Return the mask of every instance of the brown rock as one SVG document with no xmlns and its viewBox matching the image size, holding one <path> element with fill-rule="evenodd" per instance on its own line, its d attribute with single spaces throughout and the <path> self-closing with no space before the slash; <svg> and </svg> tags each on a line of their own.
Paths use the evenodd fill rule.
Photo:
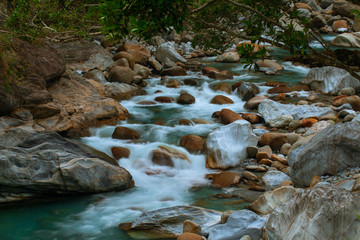
<svg viewBox="0 0 360 240">
<path fill-rule="evenodd" d="M 251 182 L 253 181 L 249 181 L 247 182 L 248 190 L 260 191 L 261 192 L 265 191 L 265 190 L 264 186 L 262 186 L 257 183 Z"/>
<path fill-rule="evenodd" d="M 140 138 L 140 134 L 136 131 L 129 128 L 124 127 L 120 126 L 118 127 L 116 127 L 112 135 L 112 138 L 121 139 L 129 139 L 133 140 L 138 139 Z"/>
<path fill-rule="evenodd" d="M 239 183 L 240 179 L 240 175 L 239 174 L 235 172 L 234 172 L 227 171 L 216 174 L 212 174 L 209 176 L 208 177 L 213 179 L 213 181 L 212 185 L 215 187 L 222 188 L 229 187 L 232 185 Z"/>
<path fill-rule="evenodd" d="M 247 150 L 246 148 L 248 155 L 248 157 L 253 158 L 255 158 L 257 153 L 258 153 L 259 149 L 257 147 L 253 146 L 249 146 L 248 148 L 247 146 Z"/>
<path fill-rule="evenodd" d="M 203 153 L 205 149 L 205 141 L 202 137 L 195 135 L 186 135 L 180 139 L 180 146 L 184 147 L 186 149 L 191 153 Z"/>
<path fill-rule="evenodd" d="M 301 120 L 301 122 L 299 126 L 300 127 L 310 127 L 317 122 L 318 122 L 318 119 L 312 118 L 307 118 L 309 119 L 305 119 Z"/>
<path fill-rule="evenodd" d="M 268 99 L 268 97 L 263 95 L 259 95 L 257 96 L 256 96 L 247 101 L 244 106 L 245 109 L 257 109 L 258 105 L 265 99 Z"/>
<path fill-rule="evenodd" d="M 177 122 L 179 122 L 179 125 L 191 125 L 192 124 L 190 120 L 186 119 L 181 119 Z"/>
<path fill-rule="evenodd" d="M 137 102 L 137 104 L 142 105 L 156 105 L 156 102 L 152 101 L 139 101 L 141 102 Z"/>
<path fill-rule="evenodd" d="M 358 111 L 360 111 L 360 97 L 356 96 L 348 96 L 342 95 L 337 97 L 336 97 L 332 99 L 331 103 L 335 106 L 337 107 L 342 105 L 348 103 L 352 106 L 353 110 Z"/>
<path fill-rule="evenodd" d="M 259 141 L 259 145 L 261 146 L 268 145 L 274 150 L 280 150 L 280 149 L 283 144 L 288 142 L 288 138 L 286 134 L 276 133 L 265 133 L 260 137 Z"/>
<path fill-rule="evenodd" d="M 154 99 L 154 101 L 162 103 L 170 103 L 175 102 L 175 99 L 171 97 L 161 96 L 157 97 Z"/>
<path fill-rule="evenodd" d="M 134 79 L 135 75 L 136 75 L 135 72 L 128 67 L 122 66 L 116 66 L 114 67 L 113 67 L 110 73 L 108 78 L 110 82 L 117 82 L 131 84 Z"/>
<path fill-rule="evenodd" d="M 286 156 L 287 156 L 290 149 L 292 145 L 290 143 L 286 143 L 282 145 L 280 149 L 280 153 Z"/>
<path fill-rule="evenodd" d="M 271 154 L 271 160 L 280 162 L 281 163 L 287 165 L 287 160 L 284 158 L 280 156 L 275 154 Z"/>
<path fill-rule="evenodd" d="M 220 112 L 220 119 L 223 124 L 228 124 L 234 122 L 234 121 L 242 119 L 242 117 L 238 114 L 229 109 L 222 109 Z"/>
<path fill-rule="evenodd" d="M 179 235 L 177 239 L 178 240 L 203 240 L 205 239 L 201 236 L 197 234 L 193 233 L 184 233 L 180 235 Z"/>
<path fill-rule="evenodd" d="M 294 185 L 291 180 L 284 180 L 286 181 L 281 182 L 279 186 L 279 187 L 294 186 Z"/>
<path fill-rule="evenodd" d="M 265 86 L 278 87 L 287 87 L 288 85 L 288 83 L 286 83 L 275 81 L 267 81 L 265 84 Z"/>
<path fill-rule="evenodd" d="M 170 154 L 166 153 L 166 152 L 159 149 L 154 149 L 151 153 L 151 158 L 153 163 L 157 165 L 164 166 L 174 167 L 174 163 L 173 162 Z"/>
<path fill-rule="evenodd" d="M 41 104 L 30 107 L 29 108 L 34 119 L 38 119 L 50 117 L 54 115 L 59 114 L 61 111 L 61 107 L 53 102 L 48 102 L 50 103 Z"/>
<path fill-rule="evenodd" d="M 200 234 L 201 232 L 201 226 L 198 224 L 194 222 L 189 220 L 185 220 L 183 226 L 183 233 L 191 233 Z"/>
<path fill-rule="evenodd" d="M 163 76 L 185 76 L 187 75 L 186 71 L 187 70 L 179 66 L 173 66 L 175 67 L 168 68 L 161 71 L 160 74 Z"/>
<path fill-rule="evenodd" d="M 130 68 L 133 69 L 134 69 L 135 61 L 133 55 L 127 52 L 123 51 L 116 53 L 113 58 L 113 59 L 115 62 L 123 58 L 125 58 L 126 59 L 128 63 Z"/>
<path fill-rule="evenodd" d="M 258 154 L 257 152 L 256 159 L 258 160 L 262 160 L 260 159 L 266 158 L 270 159 L 270 158 L 272 154 L 272 150 L 269 145 L 266 145 L 260 148 L 259 149 Z"/>
<path fill-rule="evenodd" d="M 191 95 L 187 93 L 181 93 L 178 99 L 177 98 L 177 103 L 180 104 L 193 104 L 195 102 L 195 98 Z"/>
<path fill-rule="evenodd" d="M 258 162 L 261 164 L 263 164 L 269 166 L 271 166 L 273 162 L 269 159 L 265 158 L 262 159 Z"/>
<path fill-rule="evenodd" d="M 213 71 L 218 72 L 221 70 L 211 67 L 204 67 L 202 70 L 202 74 L 208 76 L 210 72 L 215 72 Z"/>
<path fill-rule="evenodd" d="M 284 68 L 279 64 L 274 61 L 266 59 L 262 60 L 260 60 L 255 63 L 260 67 L 272 68 L 276 70 L 277 71 L 282 71 Z"/>
<path fill-rule="evenodd" d="M 112 153 L 114 158 L 117 160 L 121 158 L 128 158 L 130 155 L 130 150 L 128 148 L 120 147 L 112 147 L 111 150 Z"/>
<path fill-rule="evenodd" d="M 218 84 L 214 87 L 215 92 L 216 91 L 218 90 L 220 91 L 227 92 L 225 93 L 231 94 L 231 88 L 228 83 L 220 83 Z"/>
<path fill-rule="evenodd" d="M 311 90 L 310 86 L 309 86 L 305 84 L 297 84 L 291 87 L 293 91 L 311 91 Z"/>
<path fill-rule="evenodd" d="M 258 179 L 256 175 L 248 171 L 243 171 L 241 175 L 243 178 L 253 181 L 257 181 Z"/>
<path fill-rule="evenodd" d="M 275 161 L 274 160 L 271 166 L 272 167 L 273 167 L 281 171 L 285 166 L 279 162 Z"/>
<path fill-rule="evenodd" d="M 173 158 L 175 158 L 185 160 L 189 162 L 190 163 L 192 162 L 190 161 L 185 153 L 174 148 L 173 148 L 166 146 L 159 146 L 158 149 L 162 151 L 167 153 L 168 154 Z"/>
<path fill-rule="evenodd" d="M 248 42 L 243 42 L 237 45 L 236 46 L 237 50 L 238 49 L 242 47 L 246 47 L 249 46 L 253 47 L 253 52 L 255 53 L 260 51 L 262 47 L 263 49 L 264 47 L 259 45 L 259 44 Z"/>
<path fill-rule="evenodd" d="M 234 102 L 229 98 L 225 96 L 221 95 L 216 95 L 211 101 L 210 103 L 213 104 L 217 104 L 221 105 L 226 104 L 233 104 Z"/>
<path fill-rule="evenodd" d="M 234 83 L 231 88 L 232 90 L 233 91 L 237 89 L 243 82 L 241 81 Z"/>
<path fill-rule="evenodd" d="M 181 86 L 182 85 L 181 82 L 175 79 L 172 79 L 168 81 L 166 85 L 166 87 L 171 88 L 177 88 Z"/>
<path fill-rule="evenodd" d="M 117 51 L 125 51 L 131 54 L 132 54 L 133 57 L 135 62 L 143 65 L 147 65 L 146 64 L 148 60 L 151 55 L 149 51 L 144 47 L 140 45 L 126 43 L 126 44 L 123 45 L 119 47 Z"/>
<path fill-rule="evenodd" d="M 199 82 L 197 79 L 185 79 L 184 82 L 185 85 L 192 86 L 198 86 Z"/>
<path fill-rule="evenodd" d="M 311 12 L 312 12 L 312 9 L 310 5 L 309 7 L 309 5 L 305 3 L 297 2 L 296 4 L 295 2 L 295 7 L 298 9 L 305 9 Z"/>
<path fill-rule="evenodd" d="M 310 188 L 313 188 L 317 183 L 321 182 L 321 180 L 320 176 L 314 176 L 311 180 L 310 184 Z"/>
<path fill-rule="evenodd" d="M 336 32 L 340 29 L 343 28 L 348 29 L 349 27 L 346 21 L 344 20 L 337 20 L 333 22 L 332 26 L 332 30 L 335 32 Z"/>
<path fill-rule="evenodd" d="M 118 227 L 122 230 L 126 231 L 130 231 L 131 229 L 132 222 L 131 224 L 131 222 L 129 223 L 120 223 Z"/>
<path fill-rule="evenodd" d="M 248 121 L 252 124 L 256 124 L 261 122 L 262 118 L 258 115 L 251 113 L 245 113 L 241 114 L 242 118 Z"/>
<path fill-rule="evenodd" d="M 285 95 L 287 94 L 281 93 L 277 95 L 276 95 L 274 99 L 274 101 L 278 101 L 285 100 L 287 96 Z"/>
<path fill-rule="evenodd" d="M 267 92 L 271 94 L 280 93 L 288 93 L 293 91 L 293 89 L 289 87 L 283 86 L 285 87 L 274 87 L 268 90 Z"/>
<path fill-rule="evenodd" d="M 210 78 L 212 78 L 218 80 L 233 79 L 233 73 L 227 70 L 223 70 L 225 71 L 215 72 L 210 72 L 208 76 Z"/>
</svg>

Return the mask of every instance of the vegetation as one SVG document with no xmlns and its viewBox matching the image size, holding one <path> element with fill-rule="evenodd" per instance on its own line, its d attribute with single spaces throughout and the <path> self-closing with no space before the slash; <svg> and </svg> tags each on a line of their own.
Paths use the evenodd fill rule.
<svg viewBox="0 0 360 240">
<path fill-rule="evenodd" d="M 274 0 L 194 0 L 160 0 L 156 1 L 140 0 L 103 0 L 99 1 L 93 0 L 8 0 L 0 9 L 4 9 L 0 14 L 7 17 L 4 26 L 14 33 L 27 38 L 31 38 L 42 35 L 53 40 L 64 40 L 76 37 L 96 34 L 102 25 L 102 30 L 112 38 L 117 39 L 136 37 L 147 39 L 156 34 L 162 34 L 172 31 L 192 30 L 195 34 L 194 44 L 207 48 L 225 49 L 238 40 L 247 40 L 253 43 L 257 42 L 267 43 L 287 50 L 296 57 L 311 54 L 327 64 L 343 68 L 359 79 L 359 75 L 346 64 L 339 60 L 334 52 L 313 26 L 310 18 L 305 17 L 293 7 L 294 1 Z M 239 48 L 244 63 L 250 66 L 259 58 L 265 58 L 265 51 L 255 52 L 244 46 Z M 324 50 L 320 51 L 311 47 L 309 40 L 316 40 L 323 46 Z"/>
</svg>

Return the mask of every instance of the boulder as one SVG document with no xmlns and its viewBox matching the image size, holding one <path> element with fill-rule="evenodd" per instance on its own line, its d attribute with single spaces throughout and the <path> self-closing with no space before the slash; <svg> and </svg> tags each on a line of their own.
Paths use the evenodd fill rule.
<svg viewBox="0 0 360 240">
<path fill-rule="evenodd" d="M 153 163 L 157 165 L 164 166 L 174 167 L 174 163 L 172 159 L 170 154 L 166 152 L 159 149 L 154 149 L 151 153 L 151 159 Z"/>
<path fill-rule="evenodd" d="M 241 115 L 243 119 L 247 120 L 248 121 L 252 124 L 256 124 L 261 122 L 262 118 L 259 116 L 253 113 L 242 113 Z"/>
<path fill-rule="evenodd" d="M 139 139 L 141 137 L 139 133 L 136 131 L 126 127 L 125 127 L 120 126 L 116 127 L 112 135 L 112 138 L 121 139 L 127 139 L 132 140 Z"/>
<path fill-rule="evenodd" d="M 256 96 L 250 99 L 244 104 L 244 108 L 247 109 L 251 110 L 253 109 L 257 109 L 259 104 L 265 99 L 268 99 L 268 97 L 264 95 L 260 95 Z"/>
<path fill-rule="evenodd" d="M 313 26 L 317 28 L 321 28 L 326 26 L 327 24 L 325 17 L 319 12 L 313 17 L 312 22 Z"/>
<path fill-rule="evenodd" d="M 238 173 L 229 171 L 223 171 L 225 172 L 211 174 L 207 177 L 213 179 L 212 186 L 219 188 L 224 188 L 229 187 L 235 184 L 239 183 L 241 177 L 240 176 Z"/>
<path fill-rule="evenodd" d="M 183 226 L 183 233 L 190 233 L 201 234 L 201 226 L 194 222 L 189 220 L 185 220 Z"/>
<path fill-rule="evenodd" d="M 164 69 L 159 73 L 163 76 L 185 76 L 187 75 L 186 70 L 187 69 L 185 69 L 180 66 L 175 66 L 170 68 Z"/>
<path fill-rule="evenodd" d="M 175 102 L 175 99 L 171 97 L 162 96 L 158 96 L 160 97 L 156 97 L 154 100 L 157 102 L 164 103 L 170 103 Z"/>
<path fill-rule="evenodd" d="M 329 184 L 324 184 L 318 183 L 314 188 L 300 191 L 291 199 L 273 210 L 266 225 L 266 239 L 318 239 L 321 235 L 321 239 L 359 239 L 360 235 L 360 222 L 357 215 L 360 210 L 360 200 L 358 196 L 353 195 L 348 191 Z"/>
<path fill-rule="evenodd" d="M 185 104 L 183 105 L 191 104 L 195 103 L 195 97 L 194 97 L 191 95 L 187 93 L 181 93 L 177 100 L 177 103 L 180 104 Z"/>
<path fill-rule="evenodd" d="M 147 212 L 144 213 L 133 222 L 132 221 L 131 227 L 128 232 L 131 235 L 135 237 L 137 236 L 141 236 L 146 239 L 161 238 L 175 238 L 183 232 L 183 224 L 185 220 L 189 220 L 201 226 L 202 234 L 207 235 L 211 227 L 219 222 L 221 217 L 221 212 L 206 209 L 198 207 L 190 206 L 176 206 L 174 207 L 165 208 Z"/>
<path fill-rule="evenodd" d="M 244 120 L 238 120 L 228 125 L 220 127 L 209 134 L 207 140 L 206 166 L 210 168 L 222 168 L 222 169 L 237 165 L 247 158 L 247 153 L 246 148 L 249 146 L 256 146 L 258 141 L 256 135 L 252 131 L 251 124 Z"/>
<path fill-rule="evenodd" d="M 277 207 L 282 204 L 287 202 L 295 196 L 300 190 L 297 189 L 293 187 L 287 186 L 283 187 L 281 187 L 271 191 L 265 193 L 254 202 L 249 205 L 249 209 L 253 211 L 258 214 L 264 215 L 269 214 Z"/>
<path fill-rule="evenodd" d="M 178 88 L 183 85 L 182 84 L 179 80 L 174 79 L 170 79 L 166 84 L 166 87 L 171 88 Z"/>
<path fill-rule="evenodd" d="M 211 78 L 218 80 L 233 79 L 233 74 L 229 71 L 227 70 L 221 71 L 218 69 L 211 67 L 204 67 L 202 70 L 202 74 Z"/>
<path fill-rule="evenodd" d="M 338 15 L 350 18 L 354 18 L 353 10 L 360 10 L 360 6 L 357 5 L 345 0 L 338 0 L 333 2 L 333 15 Z"/>
<path fill-rule="evenodd" d="M 251 83 L 244 82 L 238 87 L 237 91 L 240 97 L 243 101 L 247 101 L 254 97 L 258 94 L 260 93 L 260 91 L 258 87 L 255 84 Z"/>
<path fill-rule="evenodd" d="M 140 87 L 138 87 L 124 83 L 112 82 L 114 83 L 108 83 L 104 85 L 105 92 L 105 96 L 114 99 L 118 101 L 125 100 L 129 99 L 134 96 L 141 95 L 142 91 Z"/>
<path fill-rule="evenodd" d="M 343 33 L 335 37 L 331 42 L 332 45 L 342 47 L 346 47 L 359 48 L 360 46 L 360 32 L 357 32 L 353 33 Z"/>
<path fill-rule="evenodd" d="M 144 66 L 139 64 L 135 64 L 133 69 L 136 74 L 137 75 L 143 77 L 141 78 L 146 78 L 151 75 L 151 70 L 148 68 Z"/>
<path fill-rule="evenodd" d="M 355 89 L 356 87 L 360 86 L 360 81 L 350 75 L 347 71 L 334 67 L 322 67 L 320 68 L 314 68 L 310 70 L 310 71 L 302 82 L 302 83 L 310 85 L 313 90 L 325 93 L 330 94 L 336 95 L 341 89 L 347 87 L 351 87 Z"/>
<path fill-rule="evenodd" d="M 346 21 L 344 20 L 336 20 L 338 21 L 334 21 L 332 25 L 332 30 L 335 32 L 344 32 L 348 31 L 349 26 L 348 25 Z"/>
<path fill-rule="evenodd" d="M 222 109 L 219 114 L 220 119 L 223 124 L 228 124 L 233 122 L 237 120 L 241 120 L 243 118 L 240 115 L 229 109 Z"/>
<path fill-rule="evenodd" d="M 164 62 L 165 60 L 165 58 L 169 58 L 172 61 L 176 63 L 177 62 L 181 62 L 185 63 L 186 61 L 176 50 L 173 42 L 167 42 L 159 46 L 154 55 L 159 62 Z"/>
<path fill-rule="evenodd" d="M 117 160 L 119 160 L 121 158 L 128 158 L 130 155 L 130 150 L 128 148 L 120 147 L 112 147 L 111 150 L 112 153 L 114 158 Z"/>
<path fill-rule="evenodd" d="M 233 104 L 234 102 L 229 98 L 225 96 L 221 95 L 215 95 L 217 96 L 213 97 L 210 103 L 213 104 L 217 104 L 221 105 L 226 104 Z"/>
<path fill-rule="evenodd" d="M 235 63 L 240 61 L 240 57 L 238 53 L 234 52 L 225 52 L 227 53 L 223 53 L 223 54 L 218 56 L 215 60 L 216 62 L 231 63 Z"/>
<path fill-rule="evenodd" d="M 289 157 L 289 166 L 291 167 L 291 171 L 290 175 L 293 182 L 296 186 L 305 187 L 309 186 L 311 179 L 315 176 L 334 175 L 350 167 L 360 167 L 360 157 L 358 145 L 360 138 L 360 117 L 358 116 L 350 122 L 342 124 L 336 124 L 328 127 L 316 135 L 306 144 L 292 151 Z"/>
<path fill-rule="evenodd" d="M 274 150 L 280 150 L 280 149 L 285 143 L 289 143 L 290 142 L 291 144 L 295 142 L 300 136 L 296 134 L 276 133 L 272 132 L 270 133 L 266 133 L 262 134 L 259 140 L 259 145 L 262 146 L 268 145 Z"/>
<path fill-rule="evenodd" d="M 252 212 L 248 210 L 239 210 L 241 211 L 236 211 L 231 214 L 228 218 L 226 224 L 219 224 L 215 226 L 210 230 L 208 240 L 230 240 L 239 239 L 245 235 L 249 235 L 253 239 L 261 239 L 263 228 L 266 222 L 263 218 Z"/>
<path fill-rule="evenodd" d="M 358 111 L 360 111 L 360 97 L 356 96 L 347 96 L 343 95 L 338 97 L 337 97 L 332 100 L 331 102 L 334 106 L 338 107 L 343 105 L 346 104 L 350 104 L 353 110 Z"/>
<path fill-rule="evenodd" d="M 269 170 L 262 178 L 263 182 L 264 180 L 265 185 L 270 187 L 273 188 L 277 188 L 283 181 L 290 180 L 290 177 L 284 173 L 280 171 L 274 170 Z"/>
<path fill-rule="evenodd" d="M 141 45 L 125 43 L 125 44 L 120 46 L 117 51 L 125 51 L 131 54 L 132 55 L 135 62 L 136 63 L 143 65 L 147 65 L 146 64 L 151 55 L 149 51 L 143 46 Z"/>
<path fill-rule="evenodd" d="M 180 139 L 180 146 L 184 147 L 186 149 L 191 153 L 203 153 L 205 149 L 205 141 L 202 137 L 195 135 L 186 135 Z"/>
<path fill-rule="evenodd" d="M 261 68 L 268 68 L 273 69 L 277 71 L 281 71 L 285 69 L 279 64 L 274 61 L 267 59 L 263 59 L 265 60 L 259 60 L 255 63 Z"/>
<path fill-rule="evenodd" d="M 115 62 L 123 58 L 127 60 L 128 63 L 130 68 L 133 69 L 134 69 L 135 61 L 133 55 L 127 52 L 123 51 L 116 53 L 113 57 L 113 59 Z"/>
<path fill-rule="evenodd" d="M 268 124 L 272 127 L 283 127 L 289 125 L 292 121 L 292 119 L 298 120 L 302 118 L 316 117 L 320 117 L 333 111 L 329 108 L 325 107 L 319 107 L 311 105 L 304 105 L 282 104 L 268 99 L 264 99 L 259 105 L 258 109 L 259 113 L 263 118 L 267 124 Z"/>
<path fill-rule="evenodd" d="M 0 202 L 10 202 L 34 197 L 38 198 L 46 196 L 61 194 L 92 193 L 111 191 L 128 189 L 134 185 L 131 175 L 124 169 L 120 167 L 114 159 L 101 152 L 83 144 L 78 142 L 66 139 L 55 133 L 45 132 L 32 132 L 19 128 L 12 128 L 11 130 L 3 131 L 0 135 L 0 163 L 2 167 L 0 170 L 0 183 L 2 187 L 0 191 Z"/>
<path fill-rule="evenodd" d="M 131 84 L 134 79 L 134 78 L 136 75 L 136 73 L 128 67 L 122 66 L 115 66 L 110 72 L 108 78 L 110 82 L 117 82 L 122 83 Z"/>
<path fill-rule="evenodd" d="M 219 90 L 220 91 L 226 92 L 227 94 L 231 94 L 231 88 L 229 84 L 227 83 L 222 83 L 224 82 L 217 84 L 214 88 L 215 91 Z"/>
</svg>

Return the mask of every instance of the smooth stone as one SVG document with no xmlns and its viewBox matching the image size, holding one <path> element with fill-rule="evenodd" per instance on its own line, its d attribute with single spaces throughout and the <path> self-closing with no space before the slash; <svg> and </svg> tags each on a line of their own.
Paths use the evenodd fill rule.
<svg viewBox="0 0 360 240">
<path fill-rule="evenodd" d="M 112 138 L 121 139 L 126 139 L 135 140 L 140 138 L 141 137 L 139 133 L 136 131 L 129 128 L 124 127 L 120 126 L 116 127 L 112 135 Z"/>
<path fill-rule="evenodd" d="M 222 109 L 219 114 L 220 119 L 222 123 L 226 125 L 234 122 L 238 120 L 243 120 L 241 116 L 233 111 L 229 109 Z"/>
<path fill-rule="evenodd" d="M 286 180 L 291 180 L 291 178 L 287 175 L 284 173 L 280 171 L 271 170 L 267 172 L 262 178 L 266 186 L 268 186 L 274 188 L 278 187 L 281 183 L 282 182 Z"/>
</svg>

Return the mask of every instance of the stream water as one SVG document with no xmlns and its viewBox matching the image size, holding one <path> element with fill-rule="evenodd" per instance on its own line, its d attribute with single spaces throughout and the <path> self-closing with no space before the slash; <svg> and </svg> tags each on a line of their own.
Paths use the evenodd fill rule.
<svg viewBox="0 0 360 240">
<path fill-rule="evenodd" d="M 167 88 L 160 84 L 160 78 L 151 78 L 147 80 L 148 85 L 145 89 L 148 95 L 138 96 L 120 103 L 131 113 L 131 118 L 126 121 L 119 122 L 117 126 L 124 126 L 138 131 L 141 135 L 141 139 L 137 141 L 119 140 L 110 138 L 116 126 L 107 126 L 92 130 L 92 136 L 80 139 L 85 143 L 111 155 L 111 146 L 121 146 L 129 148 L 131 152 L 130 157 L 119 161 L 120 165 L 128 170 L 134 178 L 136 186 L 132 189 L 123 192 L 102 194 L 83 197 L 62 198 L 55 202 L 39 203 L 17 207 L 11 207 L 0 209 L 0 238 L 9 240 L 32 239 L 133 239 L 117 227 L 119 223 L 132 221 L 144 211 L 179 205 L 195 205 L 218 210 L 239 209 L 245 207 L 242 203 L 230 205 L 224 200 L 215 199 L 211 196 L 220 191 L 210 187 L 208 182 L 203 176 L 212 171 L 205 168 L 205 156 L 191 154 L 177 145 L 181 137 L 188 134 L 195 134 L 205 137 L 214 129 L 221 125 L 211 119 L 212 113 L 226 107 L 237 112 L 246 112 L 243 108 L 244 103 L 237 95 L 236 91 L 231 94 L 211 90 L 219 82 L 189 71 L 189 76 L 172 78 L 182 81 L 187 78 L 197 78 L 200 84 L 196 87 L 183 85 L 179 88 Z M 240 81 L 249 81 L 260 83 L 270 80 L 286 82 L 293 84 L 302 80 L 309 69 L 286 62 L 282 63 L 285 69 L 281 74 L 272 76 L 267 76 L 262 73 L 247 72 L 241 64 L 231 64 L 213 63 L 214 58 L 204 58 L 202 63 L 221 69 L 226 69 L 241 75 L 225 82 L 234 83 Z M 151 151 L 160 145 L 170 146 L 187 154 L 191 162 L 178 160 L 173 168 L 153 165 L 149 156 Z M 196 103 L 189 105 L 181 105 L 174 103 L 168 103 L 152 105 L 139 105 L 138 101 L 152 101 L 157 96 L 168 96 L 176 98 L 182 91 L 186 91 L 196 98 Z M 230 105 L 220 105 L 210 104 L 210 100 L 219 93 L 232 99 L 235 103 Z M 202 120 L 203 124 L 194 124 L 187 126 L 177 124 L 179 119 Z M 160 174 L 149 175 L 144 172 L 160 172 Z M 266 93 L 267 87 L 261 87 L 262 94 Z M 154 93 L 159 89 L 163 93 Z"/>
</svg>

